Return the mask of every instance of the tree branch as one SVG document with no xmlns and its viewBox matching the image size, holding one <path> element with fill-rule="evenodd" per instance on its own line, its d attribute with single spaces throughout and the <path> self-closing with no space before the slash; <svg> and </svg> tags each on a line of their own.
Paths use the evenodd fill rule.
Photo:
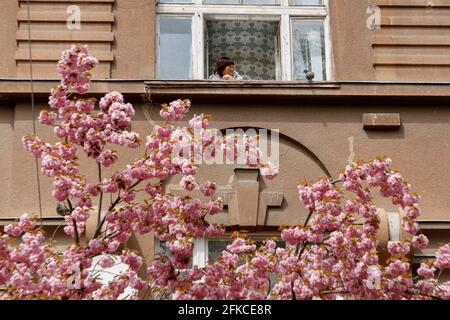
<svg viewBox="0 0 450 320">
<path fill-rule="evenodd" d="M 75 219 L 71 217 L 74 229 L 75 237 L 75 242 L 78 246 L 80 242 L 79 235 Z M 74 209 L 70 200 L 71 199 L 67 199 L 68 204 L 70 212 L 69 216 L 73 211 Z"/>
<path fill-rule="evenodd" d="M 303 246 L 299 254 L 298 255 L 298 261 L 299 261 L 302 255 L 306 248 L 310 243 L 307 242 L 303 242 L 302 244 Z M 310 211 L 304 224 L 304 228 L 305 227 L 307 226 L 312 215 L 314 211 L 311 208 Z M 297 244 L 296 253 L 296 255 L 299 249 L 299 246 Z"/>
<path fill-rule="evenodd" d="M 101 214 L 103 195 L 103 189 L 101 188 L 100 198 L 99 201 L 98 212 L 96 230 L 97 230 L 101 222 Z M 98 161 L 98 172 L 99 182 L 101 185 L 102 180 L 102 176 L 101 165 Z"/>
<path fill-rule="evenodd" d="M 97 227 L 94 235 L 93 238 L 97 238 L 100 233 L 101 229 L 103 226 L 106 220 L 106 214 L 102 219 L 100 223 Z M 119 195 L 115 200 L 110 206 L 107 211 L 108 212 L 113 210 L 117 204 L 121 202 L 121 199 Z M 136 182 L 127 189 L 127 191 L 132 189 L 136 186 L 141 182 L 144 180 L 137 180 Z"/>
</svg>

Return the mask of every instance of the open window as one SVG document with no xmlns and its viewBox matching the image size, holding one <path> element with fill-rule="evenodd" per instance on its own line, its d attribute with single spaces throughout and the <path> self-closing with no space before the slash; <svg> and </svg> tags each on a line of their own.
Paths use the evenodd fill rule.
<svg viewBox="0 0 450 320">
<path fill-rule="evenodd" d="M 205 245 L 206 253 L 205 257 L 206 257 L 205 263 L 213 263 L 218 261 L 226 247 L 232 243 L 230 236 L 226 237 L 210 239 L 205 239 Z M 286 248 L 286 243 L 281 240 L 279 234 L 254 233 L 249 235 L 250 239 L 254 241 L 258 249 L 263 244 L 265 240 L 271 240 L 275 239 L 276 244 L 278 248 Z"/>
<path fill-rule="evenodd" d="M 232 57 L 236 64 L 236 69 L 244 80 L 277 80 L 277 69 L 280 65 L 277 54 L 277 42 L 279 27 L 279 21 L 263 20 L 256 20 L 252 18 L 232 19 L 226 19 L 221 18 L 206 20 L 206 49 L 205 60 L 208 67 L 206 76 L 213 75 L 215 63 L 222 56 Z"/>
<path fill-rule="evenodd" d="M 157 57 L 159 62 L 157 71 L 159 79 L 192 79 L 192 21 L 191 17 L 173 16 L 159 16 L 158 35 L 158 49 Z"/>
<path fill-rule="evenodd" d="M 208 79 L 213 74 L 215 63 L 219 57 L 226 56 L 232 58 L 236 64 L 236 71 L 246 80 L 306 80 L 306 72 L 313 71 L 315 82 L 331 79 L 329 33 L 328 0 L 159 0 L 157 7 L 157 28 L 158 32 L 157 53 L 157 79 Z"/>
<path fill-rule="evenodd" d="M 322 20 L 308 19 L 298 19 L 294 18 L 291 19 L 292 51 L 292 70 L 293 80 L 304 80 L 306 75 L 305 71 L 310 71 L 314 72 L 316 80 L 324 80 L 327 78 L 326 73 L 326 60 L 325 45 L 324 24 Z"/>
</svg>

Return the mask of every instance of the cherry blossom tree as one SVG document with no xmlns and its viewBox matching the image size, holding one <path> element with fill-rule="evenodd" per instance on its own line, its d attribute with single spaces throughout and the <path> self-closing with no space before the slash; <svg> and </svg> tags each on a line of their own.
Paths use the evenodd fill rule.
<svg viewBox="0 0 450 320">
<path fill-rule="evenodd" d="M 243 145 L 239 145 L 237 135 L 222 136 L 209 129 L 209 115 L 194 115 L 186 128 L 174 125 L 186 116 L 191 107 L 190 100 L 177 100 L 162 106 L 160 114 L 167 121 L 162 125 L 156 125 L 145 140 L 129 128 L 135 111 L 119 92 L 110 92 L 99 100 L 84 97 L 90 87 L 91 71 L 99 62 L 88 53 L 87 47 L 73 46 L 64 52 L 57 69 L 62 81 L 51 92 L 49 100 L 50 111 L 42 111 L 39 116 L 40 123 L 54 128 L 57 143 L 45 142 L 33 134 L 23 138 L 23 146 L 40 160 L 43 173 L 53 181 L 53 197 L 66 210 L 64 231 L 74 244 L 60 251 L 46 237 L 42 228 L 37 227 L 37 217 L 23 214 L 17 223 L 5 226 L 0 238 L 0 286 L 4 288 L 0 295 L 4 299 L 221 299 L 450 299 L 450 282 L 439 283 L 439 275 L 450 266 L 450 246 L 446 245 L 440 248 L 434 261 L 420 264 L 417 278 L 412 278 L 410 255 L 414 249 L 424 249 L 429 241 L 420 231 L 417 222 L 420 211 L 418 204 L 419 197 L 399 173 L 391 170 L 391 160 L 386 158 L 348 165 L 337 180 L 322 179 L 313 184 L 304 183 L 298 187 L 299 198 L 310 212 L 304 224 L 282 228 L 281 238 L 290 246 L 278 249 L 274 240 L 267 240 L 259 247 L 250 239 L 240 234 L 234 234 L 232 243 L 224 250 L 219 260 L 202 267 L 190 267 L 195 237 L 215 237 L 223 235 L 224 227 L 208 222 L 208 217 L 221 212 L 224 203 L 220 197 L 214 197 L 217 185 L 210 181 L 198 181 L 196 174 L 198 170 L 197 157 L 222 155 L 234 161 L 242 155 L 247 166 L 259 168 L 266 179 L 276 178 L 278 168 L 266 161 L 258 147 L 258 137 L 245 136 Z M 372 188 L 405 211 L 401 226 L 412 236 L 410 240 L 388 242 L 389 259 L 381 262 L 378 235 L 380 219 L 372 194 Z M 166 244 L 171 256 L 158 256 L 147 269 L 143 270 L 143 259 L 138 253 L 123 247 L 134 234 L 151 234 Z M 118 159 L 118 153 L 111 148 L 115 145 L 136 149 L 143 147 L 144 155 L 109 177 L 103 177 L 102 169 L 112 166 Z M 180 185 L 187 193 L 198 189 L 207 200 L 176 196 L 164 192 L 164 181 L 173 176 L 180 176 Z M 98 180 L 91 181 L 79 171 L 79 152 L 95 161 L 98 171 Z M 118 262 L 127 266 L 115 277 L 105 282 L 99 279 L 99 267 L 108 269 Z M 87 219 L 96 219 L 95 235 L 88 239 L 85 232 Z M 204 149 L 213 150 L 206 155 Z"/>
<path fill-rule="evenodd" d="M 298 186 L 299 198 L 310 212 L 304 224 L 283 228 L 281 238 L 292 247 L 278 249 L 274 240 L 268 240 L 259 248 L 250 240 L 237 235 L 218 261 L 207 266 L 202 270 L 193 270 L 190 276 L 195 275 L 194 281 L 174 281 L 162 271 L 167 267 L 162 264 L 151 273 L 157 284 L 170 287 L 174 298 L 182 299 L 450 299 L 450 282 L 439 283 L 440 274 L 450 267 L 450 245 L 444 245 L 439 250 L 434 261 L 421 264 L 416 277 L 412 276 L 410 256 L 413 250 L 426 248 L 429 241 L 420 231 L 417 221 L 420 211 L 418 203 L 419 196 L 412 191 L 410 184 L 404 181 L 401 175 L 390 168 L 392 160 L 385 158 L 348 165 L 337 180 L 322 179 L 310 185 L 306 183 Z M 377 189 L 379 195 L 389 198 L 406 212 L 401 227 L 412 236 L 404 241 L 389 241 L 387 245 L 389 256 L 386 261 L 381 260 L 378 234 L 380 218 L 371 189 Z"/>
</svg>

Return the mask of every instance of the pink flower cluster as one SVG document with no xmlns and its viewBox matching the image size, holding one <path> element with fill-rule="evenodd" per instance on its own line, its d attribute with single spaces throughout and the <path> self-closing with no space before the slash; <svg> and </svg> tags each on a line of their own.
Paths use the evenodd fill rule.
<svg viewBox="0 0 450 320">
<path fill-rule="evenodd" d="M 231 161 L 243 156 L 248 166 L 260 168 L 262 175 L 270 180 L 279 173 L 272 163 L 263 163 L 256 136 L 244 136 L 244 146 L 238 144 L 239 137 L 235 135 L 220 137 L 209 129 L 210 116 L 203 114 L 193 116 L 188 127 L 178 127 L 171 121 L 181 121 L 191 109 L 190 100 L 177 100 L 162 106 L 160 114 L 167 121 L 162 125 L 157 125 L 145 141 L 145 154 L 108 177 L 100 176 L 98 181 L 93 182 L 79 172 L 77 153 L 79 149 L 96 161 L 99 168 L 112 166 L 118 161 L 118 153 L 107 147 L 108 143 L 137 149 L 140 141 L 139 135 L 129 129 L 135 111 L 119 92 L 110 92 L 99 100 L 75 98 L 74 94 L 83 95 L 89 90 L 92 69 L 99 62 L 88 54 L 87 47 L 74 46 L 64 52 L 58 66 L 61 83 L 51 91 L 49 106 L 55 111 L 42 111 L 38 119 L 43 124 L 53 126 L 58 142 L 50 144 L 31 134 L 23 138 L 24 148 L 41 160 L 42 172 L 53 180 L 53 197 L 64 204 L 66 210 L 64 230 L 76 243 L 61 251 L 47 241 L 41 229 L 36 229 L 35 219 L 24 214 L 17 224 L 6 225 L 0 237 L 0 286 L 6 288 L 0 295 L 4 299 L 119 299 L 132 288 L 129 298 L 186 299 L 336 299 L 340 297 L 362 299 L 411 299 L 450 298 L 450 282 L 437 285 L 435 270 L 450 269 L 450 248 L 447 244 L 438 250 L 435 262 L 423 263 L 418 270 L 419 281 L 413 282 L 408 257 L 414 249 L 424 249 L 429 242 L 425 235 L 419 233 L 417 221 L 420 211 L 418 203 L 419 197 L 401 175 L 390 168 L 391 160 L 384 158 L 348 165 L 337 180 L 322 179 L 312 184 L 305 183 L 298 186 L 299 198 L 309 212 L 304 224 L 283 228 L 280 238 L 289 245 L 281 249 L 272 239 L 258 245 L 247 237 L 236 235 L 218 260 L 201 267 L 191 267 L 195 238 L 223 236 L 224 227 L 208 222 L 209 217 L 221 212 L 224 204 L 221 198 L 213 198 L 217 187 L 213 181 L 198 182 L 196 157 L 205 155 L 207 149 L 213 157 L 220 151 Z M 391 256 L 385 261 L 380 258 L 378 236 L 380 218 L 370 190 L 375 189 L 406 212 L 401 226 L 414 237 L 410 240 L 389 242 L 385 251 Z M 151 233 L 165 244 L 170 254 L 156 259 L 146 267 L 147 278 L 143 278 L 144 259 L 136 252 L 118 249 L 134 235 Z M 189 196 L 177 196 L 164 192 L 163 181 L 179 175 L 180 186 L 187 192 L 197 189 L 208 199 L 204 202 Z M 98 267 L 109 270 L 119 261 L 128 267 L 107 284 L 100 281 L 94 259 L 98 259 Z M 93 214 L 97 223 L 93 238 L 85 239 L 86 222 Z M 94 199 L 99 207 L 93 210 Z"/>
<path fill-rule="evenodd" d="M 273 241 L 267 242 L 265 246 L 258 248 L 249 240 L 238 236 L 224 251 L 218 261 L 207 265 L 204 269 L 203 275 L 191 283 L 181 283 L 173 263 L 167 265 L 160 278 L 155 272 L 151 273 L 155 288 L 170 287 L 173 298 L 182 299 L 335 299 L 343 297 L 349 299 L 414 299 L 449 298 L 447 283 L 437 286 L 434 270 L 449 268 L 450 247 L 444 245 L 438 252 L 435 264 L 422 264 L 417 272 L 421 279 L 414 284 L 411 277 L 411 266 L 408 257 L 412 249 L 424 249 L 429 243 L 425 235 L 417 233 L 415 226 L 419 211 L 418 198 L 398 173 L 390 170 L 390 159 L 376 159 L 371 162 L 349 165 L 338 180 L 322 179 L 312 185 L 304 184 L 299 186 L 299 198 L 310 212 L 304 225 L 285 228 L 280 236 L 290 247 L 278 249 Z M 414 235 L 411 240 L 390 241 L 385 250 L 391 255 L 386 263 L 380 259 L 378 237 L 380 219 L 368 186 L 373 188 L 378 187 L 382 196 L 391 198 L 393 203 L 415 212 L 406 217 L 403 227 Z M 342 184 L 347 193 L 338 188 L 337 184 Z M 348 194 L 355 195 L 349 199 L 344 199 Z"/>
<path fill-rule="evenodd" d="M 224 205 L 221 198 L 212 199 L 203 204 L 198 199 L 182 198 L 164 194 L 160 184 L 170 176 L 181 175 L 180 185 L 189 192 L 197 188 L 207 197 L 213 197 L 217 185 L 209 181 L 198 184 L 195 178 L 197 167 L 193 161 L 195 154 L 186 153 L 193 145 L 195 151 L 210 145 L 219 145 L 223 142 L 208 130 L 209 116 L 203 114 L 194 116 L 189 123 L 190 127 L 175 127 L 169 121 L 179 121 L 187 114 L 191 106 L 190 100 L 177 100 L 162 106 L 161 116 L 169 120 L 163 126 L 155 126 L 153 133 L 147 137 L 145 157 L 137 159 L 123 169 L 95 183 L 88 182 L 87 178 L 79 173 L 77 152 L 79 148 L 104 167 L 109 167 L 118 161 L 118 153 L 106 147 L 108 143 L 134 148 L 139 145 L 139 134 L 128 130 L 135 112 L 131 104 L 124 102 L 124 97 L 118 92 L 110 92 L 99 100 L 75 98 L 74 94 L 85 94 L 90 87 L 91 70 L 98 62 L 88 54 L 87 47 L 74 46 L 64 52 L 58 66 L 61 82 L 51 93 L 48 105 L 57 112 L 43 111 L 40 116 L 41 123 L 54 126 L 55 135 L 62 141 L 55 144 L 45 143 L 36 136 L 24 136 L 23 143 L 26 149 L 41 159 L 43 172 L 53 179 L 53 196 L 60 202 L 66 202 L 69 214 L 65 216 L 66 224 L 64 231 L 75 239 L 77 245 L 81 246 L 80 239 L 86 227 L 86 222 L 94 212 L 92 205 L 93 199 L 109 192 L 113 198 L 106 211 L 99 218 L 94 238 L 88 241 L 88 252 L 98 255 L 103 254 L 100 265 L 106 268 L 112 264 L 109 255 L 115 253 L 120 244 L 126 243 L 134 232 L 145 234 L 154 231 L 158 237 L 167 242 L 167 246 L 173 256 L 172 261 L 177 267 L 184 267 L 189 263 L 195 237 L 223 235 L 223 229 L 206 221 L 206 216 L 220 213 Z M 144 190 L 148 198 L 143 204 L 136 203 L 138 185 L 145 182 Z M 120 290 L 105 289 L 96 292 L 95 297 L 116 297 Z M 130 255 L 124 261 L 134 270 L 142 265 L 136 257 Z M 247 148 L 247 152 L 259 154 L 252 145 Z M 270 172 L 271 177 L 276 175 L 276 169 L 272 166 Z"/>
<path fill-rule="evenodd" d="M 172 102 L 168 105 L 164 104 L 160 112 L 161 117 L 173 121 L 179 121 L 186 115 L 190 108 L 191 104 L 189 100 L 183 100 L 179 99 L 177 100 Z M 196 120 L 194 120 L 191 122 L 193 125 Z M 196 119 L 195 116 L 194 119 Z"/>
<path fill-rule="evenodd" d="M 436 260 L 435 264 L 436 268 L 443 270 L 446 269 L 450 269 L 450 245 L 446 244 L 440 248 L 436 254 Z"/>
</svg>

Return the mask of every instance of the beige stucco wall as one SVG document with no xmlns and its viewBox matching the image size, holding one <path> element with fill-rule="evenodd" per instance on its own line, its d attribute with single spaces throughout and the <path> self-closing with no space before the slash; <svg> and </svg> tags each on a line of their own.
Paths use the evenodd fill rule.
<svg viewBox="0 0 450 320">
<path fill-rule="evenodd" d="M 450 110 L 441 105 L 433 105 L 423 106 L 386 104 L 382 106 L 376 104 L 358 103 L 352 105 L 326 104 L 313 105 L 303 104 L 263 105 L 259 102 L 243 104 L 194 104 L 192 113 L 211 113 L 214 117 L 213 126 L 219 129 L 238 127 L 253 127 L 280 130 L 280 153 L 281 157 L 280 176 L 273 181 L 264 181 L 268 190 L 279 191 L 285 194 L 286 202 L 281 209 L 269 209 L 275 213 L 269 216 L 270 225 L 286 223 L 299 223 L 305 212 L 299 209 L 296 193 L 296 186 L 303 177 L 310 179 L 326 175 L 318 161 L 311 157 L 306 148 L 320 160 L 334 178 L 345 167 L 350 155 L 349 137 L 353 137 L 355 160 L 387 155 L 394 160 L 393 166 L 405 176 L 422 196 L 423 219 L 436 220 L 449 218 L 450 197 L 446 191 L 450 188 L 450 172 L 448 168 L 450 132 Z M 37 207 L 35 166 L 33 157 L 25 152 L 21 144 L 22 136 L 33 131 L 29 105 L 25 103 L 18 103 L 13 114 L 10 109 L 2 110 L 2 143 L 0 147 L 1 160 L 4 168 L 0 174 L 4 189 L 0 210 L 3 217 L 16 216 L 24 212 L 35 212 Z M 367 131 L 362 129 L 362 113 L 400 113 L 402 124 L 400 130 L 388 131 Z M 137 113 L 133 128 L 145 136 L 152 129 L 152 120 L 159 121 L 158 106 L 151 106 L 137 102 L 135 106 Z M 207 168 L 201 172 L 217 181 L 219 185 L 226 185 L 233 172 L 233 166 Z M 41 176 L 45 215 L 55 215 L 55 205 L 50 195 L 51 187 L 48 178 Z M 115 167 L 105 172 L 105 175 L 129 161 L 136 155 L 140 155 L 143 151 L 123 152 L 123 160 Z M 37 124 L 37 134 L 46 140 L 53 141 L 53 135 L 50 129 Z M 92 177 L 96 177 L 95 166 L 89 165 L 90 161 L 82 158 L 81 165 Z M 37 104 L 44 107 L 44 102 Z"/>
<path fill-rule="evenodd" d="M 355 155 L 354 160 L 365 159 L 386 155 L 393 159 L 393 167 L 404 175 L 422 197 L 423 220 L 449 219 L 450 198 L 445 190 L 450 189 L 450 174 L 448 170 L 450 155 L 450 110 L 442 106 L 431 105 L 426 108 L 409 105 L 400 106 L 393 104 L 380 105 L 363 103 L 351 105 L 328 104 L 310 105 L 301 103 L 280 105 L 256 103 L 236 104 L 195 104 L 191 112 L 213 114 L 214 119 L 213 126 L 220 129 L 236 127 L 253 127 L 280 130 L 280 176 L 273 181 L 264 181 L 267 190 L 284 192 L 288 205 L 282 209 L 269 209 L 270 214 L 269 221 L 276 224 L 288 223 L 298 223 L 304 219 L 306 212 L 300 209 L 296 187 L 302 178 L 313 179 L 326 175 L 317 161 L 313 160 L 303 148 L 307 149 L 323 163 L 334 178 L 343 170 L 350 156 L 349 138 L 353 136 L 354 142 L 353 148 Z M 401 115 L 402 125 L 399 130 L 389 131 L 363 131 L 361 121 L 363 113 L 382 113 L 395 111 Z M 204 168 L 205 177 L 212 173 L 220 183 L 225 185 L 232 173 L 232 168 Z M 390 208 L 382 203 L 384 208 Z M 153 117 L 157 117 L 156 110 Z"/>
<path fill-rule="evenodd" d="M 0 10 L 0 17 L 2 24 L 0 35 L 0 43 L 3 43 L 0 47 L 0 77 L 16 77 L 16 64 L 14 59 L 14 55 L 16 50 L 16 38 L 17 22 L 16 17 L 18 9 L 18 1 L 2 1 L 2 10 Z"/>
<path fill-rule="evenodd" d="M 155 19 L 155 0 L 100 0 L 75 2 L 71 1 L 38 1 L 30 0 L 31 28 L 31 44 L 35 78 L 56 78 L 55 67 L 62 51 L 73 43 L 87 44 L 100 61 L 100 64 L 94 73 L 94 78 L 152 79 L 153 75 L 154 63 Z M 2 24 L 0 56 L 0 78 L 9 78 L 13 77 L 29 78 L 28 51 L 28 14 L 26 1 L 20 0 L 8 0 L 2 2 L 2 10 L 0 14 Z M 67 19 L 69 15 L 66 11 L 70 5 L 76 5 L 80 8 L 81 18 L 81 28 L 71 30 L 67 28 Z"/>
<path fill-rule="evenodd" d="M 370 43 L 371 30 L 368 29 L 366 25 L 367 16 L 366 11 L 368 4 L 372 1 L 362 0 L 357 1 L 347 0 L 341 0 L 337 1 L 330 1 L 330 18 L 331 38 L 333 50 L 333 71 L 335 80 L 374 80 L 375 76 L 372 61 L 373 52 Z"/>
<path fill-rule="evenodd" d="M 117 0 L 114 7 L 115 17 L 114 31 L 115 41 L 113 49 L 115 59 L 112 66 L 111 75 L 112 78 L 132 79 L 150 79 L 154 77 L 155 30 L 155 0 Z"/>
</svg>

